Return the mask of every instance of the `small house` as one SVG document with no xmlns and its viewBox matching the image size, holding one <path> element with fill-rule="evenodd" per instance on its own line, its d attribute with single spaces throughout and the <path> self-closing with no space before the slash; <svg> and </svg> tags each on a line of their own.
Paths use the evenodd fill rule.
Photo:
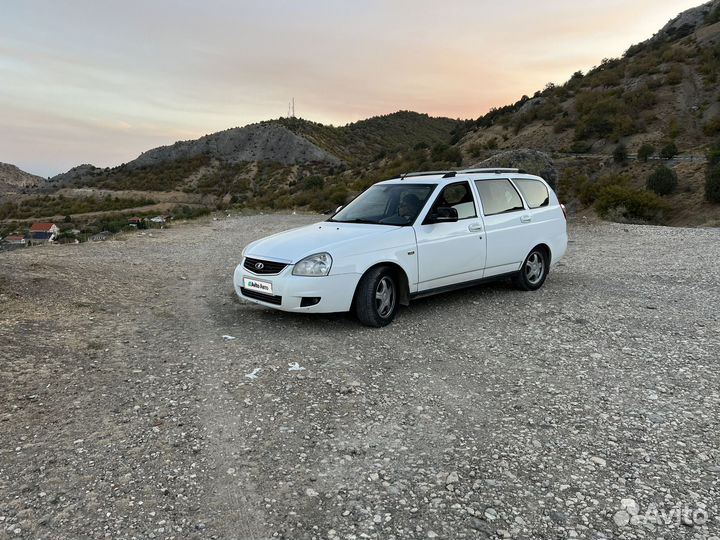
<svg viewBox="0 0 720 540">
<path fill-rule="evenodd" d="M 30 227 L 29 236 L 29 240 L 31 244 L 49 243 L 55 240 L 59 232 L 59 229 L 55 223 L 35 223 Z"/>
<path fill-rule="evenodd" d="M 14 245 L 23 245 L 21 246 L 27 245 L 27 239 L 22 235 L 7 235 L 3 240 L 4 243 Z"/>
</svg>

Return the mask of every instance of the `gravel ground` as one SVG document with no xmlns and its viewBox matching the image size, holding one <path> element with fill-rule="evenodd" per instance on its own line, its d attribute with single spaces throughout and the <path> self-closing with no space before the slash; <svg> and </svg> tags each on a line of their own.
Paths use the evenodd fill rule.
<svg viewBox="0 0 720 540">
<path fill-rule="evenodd" d="M 572 224 L 569 252 L 538 293 L 522 293 L 501 282 L 415 302 L 385 329 L 363 328 L 350 315 L 298 316 L 239 302 L 232 292 L 231 275 L 245 243 L 267 234 L 318 220 L 318 216 L 258 216 L 228 218 L 95 244 L 39 247 L 0 255 L 0 538 L 175 538 L 179 539 L 232 538 L 683 538 L 706 539 L 720 536 L 720 370 L 719 278 L 720 235 L 719 231 L 602 224 Z"/>
</svg>

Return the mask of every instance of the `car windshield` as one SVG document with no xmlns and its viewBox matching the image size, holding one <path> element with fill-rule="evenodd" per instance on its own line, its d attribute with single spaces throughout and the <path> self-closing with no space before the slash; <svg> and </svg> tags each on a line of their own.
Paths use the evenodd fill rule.
<svg viewBox="0 0 720 540">
<path fill-rule="evenodd" d="M 381 184 L 370 187 L 332 217 L 328 221 L 346 223 L 363 223 L 402 226 L 412 225 L 436 186 L 435 184 Z"/>
</svg>

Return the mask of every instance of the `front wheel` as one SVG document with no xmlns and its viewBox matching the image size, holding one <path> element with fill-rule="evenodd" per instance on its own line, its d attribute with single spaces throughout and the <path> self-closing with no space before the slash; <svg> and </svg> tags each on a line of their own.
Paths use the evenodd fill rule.
<svg viewBox="0 0 720 540">
<path fill-rule="evenodd" d="M 355 303 L 355 314 L 362 324 L 373 327 L 380 327 L 388 325 L 395 317 L 398 307 L 398 291 L 397 282 L 392 272 L 387 267 L 379 267 L 370 270 L 361 278 L 356 292 Z"/>
<path fill-rule="evenodd" d="M 533 291 L 539 289 L 543 284 L 548 274 L 549 268 L 549 262 L 547 254 L 542 248 L 535 247 L 526 258 L 518 274 L 513 279 L 513 283 L 517 289 L 528 291 Z"/>
</svg>

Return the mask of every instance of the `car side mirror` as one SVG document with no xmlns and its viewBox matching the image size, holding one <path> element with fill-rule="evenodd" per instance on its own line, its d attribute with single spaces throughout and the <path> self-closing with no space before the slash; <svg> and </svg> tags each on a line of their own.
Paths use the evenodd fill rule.
<svg viewBox="0 0 720 540">
<path fill-rule="evenodd" d="M 335 213 L 338 213 L 343 207 L 343 205 L 341 205 L 337 207 L 335 211 Z"/>
<path fill-rule="evenodd" d="M 449 223 L 458 221 L 458 213 L 456 209 L 451 207 L 438 207 L 435 212 L 431 216 L 430 223 Z"/>
</svg>

